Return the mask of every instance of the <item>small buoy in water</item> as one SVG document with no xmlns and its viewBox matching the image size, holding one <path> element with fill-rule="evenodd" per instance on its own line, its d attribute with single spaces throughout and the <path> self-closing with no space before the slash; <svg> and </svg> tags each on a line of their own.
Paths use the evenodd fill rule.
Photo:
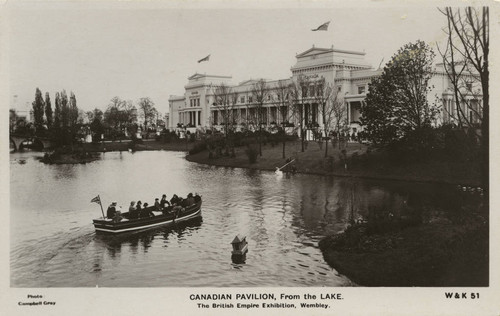
<svg viewBox="0 0 500 316">
<path fill-rule="evenodd" d="M 130 148 L 127 149 L 129 150 L 127 151 L 132 152 L 132 149 Z"/>
</svg>

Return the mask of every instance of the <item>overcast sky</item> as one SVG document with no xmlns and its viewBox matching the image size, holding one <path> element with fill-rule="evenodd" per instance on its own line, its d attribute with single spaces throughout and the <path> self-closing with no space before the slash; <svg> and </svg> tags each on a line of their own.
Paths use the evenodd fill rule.
<svg viewBox="0 0 500 316">
<path fill-rule="evenodd" d="M 11 104 L 22 110 L 34 100 L 35 90 L 38 86 L 44 94 L 49 91 L 53 103 L 55 92 L 63 90 L 75 92 L 78 107 L 88 111 L 96 107 L 104 110 L 113 96 L 135 101 L 141 97 L 150 97 L 162 114 L 167 111 L 169 95 L 183 95 L 187 78 L 196 72 L 220 75 L 232 75 L 235 83 L 251 78 L 283 79 L 291 76 L 290 68 L 295 62 L 295 55 L 315 46 L 328 48 L 332 45 L 340 49 L 365 51 L 367 60 L 376 68 L 384 57 L 384 64 L 403 44 L 421 39 L 434 46 L 445 37 L 441 29 L 446 21 L 431 2 L 424 6 L 388 6 L 386 2 L 372 1 L 367 8 L 366 3 L 349 7 L 322 2 L 320 6 L 305 2 L 294 2 L 285 5 L 276 3 L 267 7 L 248 5 L 243 9 L 222 6 L 220 2 L 201 6 L 184 2 L 172 2 L 168 5 L 127 3 L 102 5 L 94 3 L 10 4 L 7 23 L 10 42 L 10 94 Z M 328 31 L 310 31 L 326 21 L 331 21 Z M 209 62 L 196 63 L 208 54 L 212 54 Z"/>
</svg>

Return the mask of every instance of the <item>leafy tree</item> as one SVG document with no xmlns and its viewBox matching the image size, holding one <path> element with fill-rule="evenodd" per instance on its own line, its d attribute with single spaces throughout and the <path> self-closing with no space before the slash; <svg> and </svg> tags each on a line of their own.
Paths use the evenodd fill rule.
<svg viewBox="0 0 500 316">
<path fill-rule="evenodd" d="M 92 138 L 95 142 L 95 140 L 99 140 L 101 135 L 104 134 L 104 126 L 103 122 L 104 116 L 103 112 L 99 109 L 96 108 L 92 111 L 87 112 L 87 114 L 89 118 L 90 124 L 90 129 L 92 134 Z"/>
<path fill-rule="evenodd" d="M 50 96 L 48 92 L 46 92 L 45 99 L 45 114 L 47 122 L 47 126 L 49 130 L 52 128 L 53 122 L 53 112 L 52 110 Z"/>
<path fill-rule="evenodd" d="M 55 129 L 59 129 L 61 126 L 61 117 L 62 111 L 61 100 L 59 92 L 56 92 L 55 101 L 54 120 L 54 127 Z"/>
<path fill-rule="evenodd" d="M 35 130 L 37 135 L 41 135 L 43 133 L 44 117 L 43 119 L 44 114 L 44 110 L 45 104 L 42 95 L 41 91 L 37 88 L 36 87 L 35 101 L 32 102 Z"/>
<path fill-rule="evenodd" d="M 70 115 L 69 111 L 68 98 L 65 90 L 63 90 L 60 95 L 61 112 L 61 127 L 66 130 L 69 125 Z"/>
<path fill-rule="evenodd" d="M 421 40 L 415 43 L 409 43 L 399 49 L 386 66 L 381 76 L 372 80 L 366 99 L 366 105 L 361 109 L 362 123 L 366 128 L 367 138 L 379 145 L 393 144 L 407 136 L 410 132 L 431 126 L 438 111 L 436 107 L 428 104 L 427 95 L 431 88 L 429 81 L 432 75 L 432 63 L 434 56 L 432 49 Z"/>
</svg>

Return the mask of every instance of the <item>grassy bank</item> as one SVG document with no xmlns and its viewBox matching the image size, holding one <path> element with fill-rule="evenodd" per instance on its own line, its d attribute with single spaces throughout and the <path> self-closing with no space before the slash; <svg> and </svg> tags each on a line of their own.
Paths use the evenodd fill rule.
<svg viewBox="0 0 500 316">
<path fill-rule="evenodd" d="M 119 142 L 119 141 L 99 143 L 86 143 L 78 146 L 78 150 L 82 150 L 90 152 L 117 151 L 126 151 L 132 147 L 136 151 L 166 150 L 171 151 L 189 151 L 193 147 L 195 143 L 181 141 L 169 142 L 165 142 L 153 140 L 142 140 L 144 141 L 133 144 L 131 141 L 127 141 Z"/>
<path fill-rule="evenodd" d="M 189 151 L 197 143 L 193 142 L 176 141 L 174 142 L 167 142 L 152 140 L 146 140 L 134 143 L 128 140 L 129 141 L 116 141 L 112 142 L 108 141 L 103 143 L 85 143 L 72 146 L 59 147 L 52 152 L 46 154 L 41 160 L 42 162 L 50 164 L 74 164 L 87 163 L 99 159 L 97 153 L 104 152 L 126 151 L 130 150 L 137 151 L 152 151 L 156 150 L 179 151 Z"/>
<path fill-rule="evenodd" d="M 489 243 L 488 224 L 485 220 L 459 224 L 443 221 L 382 232 L 372 233 L 366 224 L 350 226 L 344 233 L 325 238 L 319 244 L 325 259 L 330 266 L 360 285 L 369 286 L 488 286 Z"/>
<path fill-rule="evenodd" d="M 469 163 L 448 161 L 433 161 L 408 163 L 389 158 L 383 153 L 370 151 L 367 145 L 356 143 L 350 143 L 346 150 L 347 161 L 343 159 L 341 151 L 329 144 L 328 153 L 329 158 L 324 158 L 324 144 L 320 145 L 315 142 L 308 142 L 305 151 L 301 152 L 301 145 L 300 141 L 286 143 L 285 157 L 295 159 L 293 164 L 299 173 L 304 173 L 328 175 L 399 180 L 449 183 L 476 186 L 480 184 L 480 172 L 479 167 Z M 256 163 L 250 163 L 245 151 L 245 146 L 235 148 L 235 157 L 225 156 L 214 158 L 209 158 L 209 152 L 205 150 L 186 157 L 190 161 L 219 166 L 239 167 L 266 170 L 275 170 L 276 167 L 282 166 L 287 162 L 282 157 L 282 144 L 272 146 L 268 144 L 262 147 L 262 156 L 257 158 Z"/>
</svg>

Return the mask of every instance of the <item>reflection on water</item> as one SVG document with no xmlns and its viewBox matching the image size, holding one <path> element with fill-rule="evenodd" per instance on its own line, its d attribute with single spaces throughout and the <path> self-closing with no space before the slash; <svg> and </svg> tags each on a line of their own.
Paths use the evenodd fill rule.
<svg viewBox="0 0 500 316">
<path fill-rule="evenodd" d="M 11 153 L 11 285 L 17 287 L 34 287 L 117 286 L 121 287 L 174 286 L 349 286 L 353 285 L 346 277 L 339 275 L 325 263 L 316 243 L 325 236 L 343 231 L 351 220 L 373 218 L 379 216 L 422 216 L 422 211 L 431 209 L 447 215 L 464 205 L 478 205 L 479 199 L 473 195 L 461 193 L 452 186 L 360 180 L 304 175 L 277 177 L 273 172 L 208 166 L 187 162 L 181 153 L 167 152 L 103 153 L 102 159 L 85 165 L 43 165 L 35 159 L 36 153 Z M 98 204 L 88 202 L 99 193 L 105 207 L 114 199 L 125 208 L 132 199 L 150 203 L 163 194 L 170 196 L 174 193 L 185 196 L 190 192 L 198 192 L 203 196 L 202 219 L 182 225 L 119 236 L 103 236 L 94 234 L 91 219 L 102 215 Z M 250 247 L 244 264 L 234 264 L 231 260 L 231 242 L 236 234 L 246 235 Z"/>
</svg>

